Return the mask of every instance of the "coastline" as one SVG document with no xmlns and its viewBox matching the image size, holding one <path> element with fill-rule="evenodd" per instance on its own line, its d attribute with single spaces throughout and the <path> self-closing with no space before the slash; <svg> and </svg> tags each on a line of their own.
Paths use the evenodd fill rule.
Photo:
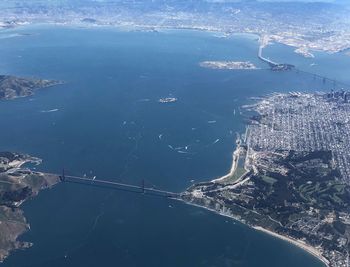
<svg viewBox="0 0 350 267">
<path fill-rule="evenodd" d="M 232 163 L 230 171 L 226 174 L 220 177 L 214 179 L 209 181 L 216 183 L 224 181 L 224 180 L 233 176 L 236 171 L 240 157 L 241 147 L 240 142 L 237 142 L 241 139 L 237 139 L 236 142 L 236 147 L 232 154 Z M 237 182 L 241 179 L 239 178 L 235 181 Z"/>
<path fill-rule="evenodd" d="M 39 158 L 24 154 L 18 154 L 4 151 L 6 152 L 0 152 L 1 163 L 0 174 L 2 183 L 7 185 L 5 186 L 1 186 L 0 225 L 0 232 L 3 233 L 0 237 L 1 248 L 0 249 L 0 263 L 3 261 L 16 250 L 30 248 L 33 244 L 29 242 L 22 240 L 21 236 L 25 233 L 30 230 L 30 225 L 26 218 L 22 208 L 22 204 L 38 195 L 40 191 L 51 188 L 60 182 L 59 175 L 42 172 L 33 171 L 23 165 L 27 163 L 38 165 L 43 161 Z"/>
<path fill-rule="evenodd" d="M 58 176 L 51 174 L 43 172 L 36 172 L 31 174 L 35 174 L 42 178 L 41 185 L 36 188 L 32 188 L 33 191 L 32 194 L 21 200 L 13 203 L 13 207 L 1 206 L 1 211 L 7 215 L 7 212 L 11 212 L 11 216 L 16 216 L 16 220 L 11 220 L 9 221 L 5 219 L 0 219 L 0 230 L 8 232 L 5 242 L 6 246 L 2 247 L 0 251 L 0 265 L 14 252 L 17 250 L 21 250 L 29 248 L 34 245 L 32 242 L 25 241 L 20 239 L 26 232 L 30 231 L 30 222 L 28 222 L 25 216 L 23 209 L 21 208 L 23 203 L 37 196 L 41 191 L 46 190 L 52 188 L 60 182 Z M 4 241 L 2 236 L 0 240 Z M 18 170 L 21 168 L 15 168 Z"/>
<path fill-rule="evenodd" d="M 286 236 L 281 235 L 272 231 L 259 226 L 253 226 L 248 224 L 241 220 L 236 216 L 228 214 L 223 213 L 214 209 L 181 199 L 175 199 L 177 198 L 174 199 L 182 202 L 188 205 L 207 210 L 216 214 L 222 216 L 229 218 L 234 221 L 236 221 L 248 227 L 257 231 L 263 232 L 269 235 L 274 237 L 285 241 L 305 251 L 323 263 L 325 267 L 329 267 L 329 261 L 325 258 L 322 255 L 317 249 L 300 241 L 291 238 Z"/>
<path fill-rule="evenodd" d="M 328 267 L 329 265 L 329 261 L 324 257 L 322 255 L 317 249 L 299 240 L 294 239 L 290 237 L 281 235 L 277 233 L 259 226 L 253 226 L 252 228 L 258 231 L 263 232 L 267 234 L 283 240 L 288 242 L 306 251 L 310 254 L 317 258 L 321 261 Z"/>
<path fill-rule="evenodd" d="M 239 151 L 240 147 L 238 146 L 234 151 L 232 155 L 233 161 L 232 160 L 232 165 L 229 173 L 226 174 L 218 178 L 216 178 L 210 181 L 215 183 L 217 182 L 221 182 L 233 175 L 235 172 L 238 164 L 239 156 Z"/>
<path fill-rule="evenodd" d="M 113 24 L 93 23 L 89 24 L 79 21 L 69 21 L 65 22 L 55 21 L 38 21 L 32 22 L 30 21 L 10 27 L 0 27 L 0 31 L 10 31 L 18 28 L 39 26 L 40 27 L 45 26 L 50 27 L 55 26 L 71 28 L 86 29 L 102 28 L 109 29 L 115 29 L 118 31 L 123 31 L 127 32 L 132 31 L 159 32 L 182 31 L 190 31 L 205 32 L 213 35 L 219 38 L 227 38 L 235 36 L 245 36 L 249 38 L 257 39 L 258 45 L 262 38 L 269 35 L 269 42 L 264 47 L 264 48 L 274 43 L 282 44 L 292 48 L 295 54 L 300 55 L 306 58 L 310 58 L 309 54 L 316 52 L 323 52 L 329 54 L 335 54 L 350 49 L 350 48 L 345 48 L 338 50 L 324 49 L 311 47 L 307 47 L 307 51 L 300 52 L 301 49 L 305 49 L 305 47 L 297 43 L 291 43 L 284 40 L 283 37 L 277 38 L 272 34 L 268 34 L 256 31 L 244 30 L 240 30 L 232 32 L 228 32 L 225 30 L 218 28 L 206 26 L 187 26 L 183 25 L 181 26 L 159 25 L 135 24 Z"/>
<path fill-rule="evenodd" d="M 297 240 L 287 236 L 282 235 L 265 228 L 258 226 L 251 225 L 247 223 L 238 216 L 222 212 L 212 208 L 202 205 L 201 205 L 179 198 L 178 200 L 183 202 L 188 205 L 194 206 L 199 208 L 203 208 L 211 212 L 213 212 L 221 216 L 227 217 L 240 223 L 250 228 L 264 233 L 274 237 L 285 241 L 305 251 L 323 263 L 325 267 L 329 267 L 330 262 L 323 256 L 321 252 L 314 247 L 305 243 L 300 240 Z M 233 159 L 231 168 L 229 173 L 221 177 L 209 181 L 214 183 L 221 182 L 231 176 L 235 173 L 240 155 L 240 151 L 241 147 L 238 142 L 236 147 L 233 153 Z M 239 182 L 241 178 L 239 178 L 235 183 Z"/>
</svg>

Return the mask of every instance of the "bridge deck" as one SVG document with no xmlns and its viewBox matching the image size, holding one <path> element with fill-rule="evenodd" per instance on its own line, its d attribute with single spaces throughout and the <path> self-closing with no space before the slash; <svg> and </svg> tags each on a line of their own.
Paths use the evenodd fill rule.
<svg viewBox="0 0 350 267">
<path fill-rule="evenodd" d="M 162 196 L 164 197 L 175 198 L 179 197 L 180 194 L 164 190 L 141 186 L 111 181 L 108 180 L 94 179 L 83 177 L 67 175 L 64 175 L 64 177 L 63 181 L 66 182 L 71 182 L 94 186 L 103 186 L 112 188 L 117 189 L 126 190 L 137 193 L 147 193 L 153 195 Z"/>
<path fill-rule="evenodd" d="M 334 84 L 334 86 L 337 84 L 345 87 L 350 88 L 350 84 L 347 84 L 347 83 L 335 80 L 336 79 L 329 78 L 325 76 L 317 74 L 308 71 L 304 71 L 296 68 L 294 69 L 298 72 L 307 74 L 312 75 L 316 78 L 318 78 L 322 79 L 324 83 L 326 82 L 330 82 Z M 263 46 L 261 44 L 259 47 L 258 54 L 258 58 L 266 63 L 270 65 L 270 67 L 275 67 L 282 64 L 273 61 L 264 57 L 262 54 L 263 50 Z"/>
<path fill-rule="evenodd" d="M 274 66 L 278 66 L 279 64 L 280 63 L 273 62 L 273 61 L 262 56 L 262 51 L 263 47 L 261 46 L 259 46 L 258 57 L 258 58 L 267 63 L 271 66 L 273 67 Z"/>
</svg>

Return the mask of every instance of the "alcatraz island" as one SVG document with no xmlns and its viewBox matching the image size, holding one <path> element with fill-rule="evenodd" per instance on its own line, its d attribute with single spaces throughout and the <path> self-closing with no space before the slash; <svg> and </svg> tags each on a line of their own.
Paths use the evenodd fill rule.
<svg viewBox="0 0 350 267">
<path fill-rule="evenodd" d="M 246 111 L 255 113 L 251 118 L 245 134 L 238 137 L 236 149 L 233 154 L 233 165 L 230 173 L 218 179 L 193 185 L 184 192 L 181 197 L 185 202 L 203 207 L 233 218 L 256 229 L 286 240 L 304 249 L 318 258 L 331 267 L 349 266 L 350 208 L 350 92 L 339 91 L 339 92 L 312 94 L 308 93 L 292 92 L 287 94 L 277 93 L 257 99 L 256 103 L 245 107 Z"/>
</svg>

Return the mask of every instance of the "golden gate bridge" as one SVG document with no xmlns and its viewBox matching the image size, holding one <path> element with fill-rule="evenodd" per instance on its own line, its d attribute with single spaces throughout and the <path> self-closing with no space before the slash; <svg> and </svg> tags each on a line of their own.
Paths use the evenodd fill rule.
<svg viewBox="0 0 350 267">
<path fill-rule="evenodd" d="M 87 177 L 67 175 L 64 169 L 59 177 L 62 182 L 73 183 L 81 184 L 89 186 L 103 187 L 108 188 L 136 193 L 145 194 L 162 197 L 171 198 L 180 198 L 180 193 L 171 192 L 166 190 L 163 190 L 152 187 L 145 187 L 145 181 L 143 178 L 141 185 L 136 185 L 125 183 L 118 182 L 111 180 L 96 179 L 96 177 L 91 178 Z"/>
</svg>

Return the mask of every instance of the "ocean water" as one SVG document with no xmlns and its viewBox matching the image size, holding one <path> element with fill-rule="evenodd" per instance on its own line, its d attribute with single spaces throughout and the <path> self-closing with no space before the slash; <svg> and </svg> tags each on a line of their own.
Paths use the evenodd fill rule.
<svg viewBox="0 0 350 267">
<path fill-rule="evenodd" d="M 0 32 L 0 73 L 65 81 L 65 84 L 39 91 L 32 97 L 0 102 L 0 149 L 23 152 L 42 158 L 44 163 L 37 168 L 49 172 L 60 173 L 63 167 L 68 174 L 94 176 L 103 179 L 139 184 L 143 178 L 147 185 L 180 193 L 194 182 L 205 181 L 225 174 L 230 168 L 235 141 L 236 132 L 244 132 L 247 118 L 242 113 L 241 106 L 250 102 L 249 98 L 275 92 L 328 90 L 334 86 L 304 74 L 293 72 L 271 72 L 256 57 L 258 45 L 256 35 L 238 35 L 228 38 L 218 38 L 215 33 L 176 30 L 157 32 L 126 31 L 109 28 L 88 29 L 40 25 L 8 30 Z M 32 229 L 19 239 L 35 243 L 31 249 L 17 251 L 6 260 L 3 266 L 13 267 L 36 266 L 225 266 L 250 267 L 297 266 L 320 267 L 319 261 L 295 246 L 253 230 L 228 218 L 172 200 L 74 184 L 60 184 L 54 188 L 42 192 L 35 198 L 22 205 Z M 205 60 L 250 60 L 262 69 L 252 71 L 216 70 L 201 68 L 198 63 Z M 310 62 L 291 52 L 291 48 L 277 45 L 276 50 L 268 47 L 266 54 L 290 60 L 294 64 L 306 67 Z M 327 65 L 322 64 L 335 56 L 322 54 L 314 59 L 319 69 L 326 73 Z M 171 96 L 178 98 L 176 103 L 160 104 L 157 99 Z M 343 56 L 339 70 L 350 60 Z M 331 72 L 337 74 L 337 64 Z M 179 153 L 180 149 L 189 153 Z"/>
</svg>

